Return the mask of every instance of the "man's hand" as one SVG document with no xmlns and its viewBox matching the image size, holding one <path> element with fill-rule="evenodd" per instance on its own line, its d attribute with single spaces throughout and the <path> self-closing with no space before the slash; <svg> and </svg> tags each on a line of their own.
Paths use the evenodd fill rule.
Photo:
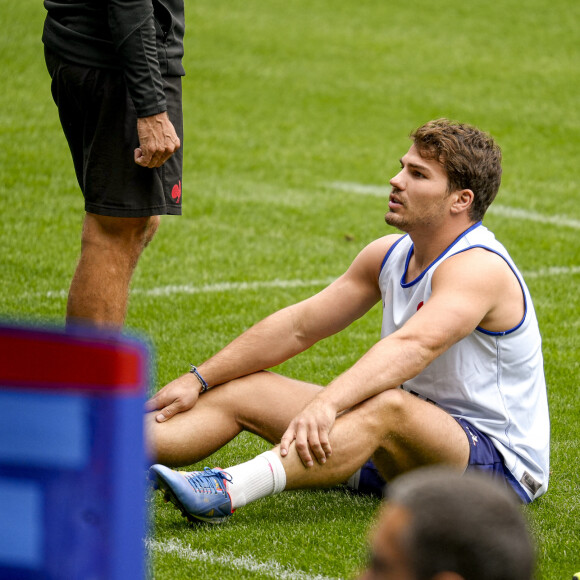
<svg viewBox="0 0 580 580">
<path fill-rule="evenodd" d="M 296 449 L 305 467 L 310 467 L 314 465 L 313 456 L 320 464 L 324 464 L 332 452 L 329 440 L 329 435 L 336 418 L 336 410 L 316 397 L 306 408 L 292 420 L 281 440 L 280 447 L 282 457 L 287 456 L 290 445 L 294 440 Z"/>
<path fill-rule="evenodd" d="M 180 140 L 166 112 L 148 117 L 139 118 L 137 122 L 137 128 L 140 146 L 135 149 L 134 155 L 135 163 L 143 167 L 152 168 L 160 167 L 181 147 Z"/>
<path fill-rule="evenodd" d="M 156 415 L 156 422 L 162 422 L 167 421 L 177 414 L 192 409 L 198 399 L 200 392 L 200 384 L 196 377 L 191 373 L 187 373 L 163 387 L 159 392 L 146 402 L 145 409 L 149 412 L 160 410 L 161 412 Z"/>
</svg>

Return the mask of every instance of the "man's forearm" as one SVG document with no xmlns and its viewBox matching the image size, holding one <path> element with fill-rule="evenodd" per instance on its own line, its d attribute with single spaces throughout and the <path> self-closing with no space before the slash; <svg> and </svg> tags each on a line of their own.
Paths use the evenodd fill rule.
<svg viewBox="0 0 580 580">
<path fill-rule="evenodd" d="M 291 358 L 311 346 L 315 341 L 299 335 L 293 314 L 293 307 L 289 307 L 273 314 L 250 328 L 212 357 L 198 367 L 200 372 L 210 387 L 215 386 L 240 377 L 273 367 Z"/>
<path fill-rule="evenodd" d="M 353 407 L 357 404 L 386 390 L 397 387 L 418 374 L 436 357 L 437 353 L 415 341 L 393 335 L 376 344 L 350 368 L 330 383 L 327 388 L 318 396 L 323 400 L 336 409 L 337 413 Z"/>
</svg>

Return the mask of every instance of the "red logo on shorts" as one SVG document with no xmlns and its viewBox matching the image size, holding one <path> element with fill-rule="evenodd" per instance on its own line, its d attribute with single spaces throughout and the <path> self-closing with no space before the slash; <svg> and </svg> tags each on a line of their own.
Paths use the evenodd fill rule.
<svg viewBox="0 0 580 580">
<path fill-rule="evenodd" d="M 181 185 L 181 181 L 179 181 L 179 183 L 173 186 L 171 195 L 175 203 L 180 203 L 182 190 Z"/>
</svg>

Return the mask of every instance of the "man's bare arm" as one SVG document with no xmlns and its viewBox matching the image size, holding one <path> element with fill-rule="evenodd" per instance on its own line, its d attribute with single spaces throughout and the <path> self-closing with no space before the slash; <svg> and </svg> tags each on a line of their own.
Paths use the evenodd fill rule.
<svg viewBox="0 0 580 580">
<path fill-rule="evenodd" d="M 280 310 L 253 326 L 200 366 L 199 371 L 210 387 L 275 366 L 302 352 L 320 340 L 338 332 L 368 311 L 380 298 L 378 276 L 384 255 L 397 236 L 388 236 L 369 244 L 355 259 L 345 274 L 319 293 L 299 303 Z M 191 408 L 197 400 L 199 393 L 199 383 L 195 376 L 189 373 L 167 384 L 147 404 L 147 411 L 159 410 L 157 421 L 167 420 L 177 413 Z"/>
<path fill-rule="evenodd" d="M 378 342 L 354 365 L 332 382 L 292 422 L 281 441 L 281 453 L 286 455 L 291 441 L 296 440 L 296 447 L 305 465 L 312 465 L 314 458 L 322 464 L 332 452 L 328 436 L 338 413 L 388 389 L 395 388 L 418 374 L 442 353 L 491 317 L 500 307 L 515 313 L 514 320 L 519 320 L 523 312 L 521 292 L 513 292 L 515 278 L 503 260 L 490 252 L 478 248 L 449 259 L 439 267 L 432 280 L 432 295 L 422 308 L 398 331 Z M 505 296 L 509 292 L 512 304 L 506 304 Z"/>
</svg>

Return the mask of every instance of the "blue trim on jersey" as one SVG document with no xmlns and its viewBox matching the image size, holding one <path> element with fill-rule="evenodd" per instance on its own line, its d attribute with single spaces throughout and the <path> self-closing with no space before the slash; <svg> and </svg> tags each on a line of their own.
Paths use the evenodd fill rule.
<svg viewBox="0 0 580 580">
<path fill-rule="evenodd" d="M 524 302 L 524 314 L 520 322 L 514 327 L 505 331 L 496 332 L 487 330 L 479 326 L 476 327 L 476 330 L 484 334 L 491 336 L 504 336 L 516 331 L 525 322 L 528 307 L 526 294 L 523 283 L 515 269 L 506 258 L 505 256 L 498 251 L 484 245 L 478 244 L 462 250 L 453 255 L 456 255 L 475 248 L 480 248 L 491 252 L 497 255 L 503 259 L 512 271 L 518 282 L 522 291 Z"/>
<path fill-rule="evenodd" d="M 409 283 L 405 283 L 409 263 L 414 249 L 414 244 L 412 244 L 409 250 L 405 264 L 404 271 L 400 281 L 401 287 L 408 288 L 418 283 L 435 264 L 440 261 L 447 252 L 465 236 L 474 229 L 482 225 L 481 220 L 471 226 L 461 234 L 428 266 L 423 270 L 419 276 Z"/>
<path fill-rule="evenodd" d="M 387 252 L 382 262 L 381 267 L 379 273 L 379 277 L 389 257 L 399 242 L 400 242 L 406 237 L 408 237 L 408 234 L 406 234 L 402 236 L 396 241 L 395 241 Z"/>
</svg>

